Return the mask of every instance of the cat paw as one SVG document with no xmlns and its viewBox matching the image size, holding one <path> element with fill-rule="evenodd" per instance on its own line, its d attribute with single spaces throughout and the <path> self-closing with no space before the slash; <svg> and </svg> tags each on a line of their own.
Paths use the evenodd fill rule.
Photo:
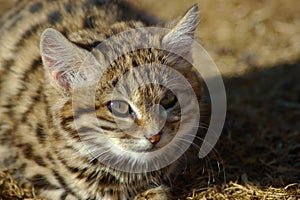
<svg viewBox="0 0 300 200">
<path fill-rule="evenodd" d="M 169 200 L 171 199 L 170 190 L 168 187 L 164 186 L 162 186 L 158 187 L 149 189 L 142 193 L 137 195 L 134 199 L 135 200 Z"/>
</svg>

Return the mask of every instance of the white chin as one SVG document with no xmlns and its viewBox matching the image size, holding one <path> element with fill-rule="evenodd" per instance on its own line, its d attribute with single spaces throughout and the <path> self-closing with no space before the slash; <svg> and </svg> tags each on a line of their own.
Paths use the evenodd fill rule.
<svg viewBox="0 0 300 200">
<path fill-rule="evenodd" d="M 146 152 L 151 150 L 151 148 L 152 150 L 154 145 L 149 142 L 148 140 L 143 138 L 144 139 L 140 139 L 136 144 L 133 144 L 132 149 L 133 151 L 140 152 Z"/>
</svg>

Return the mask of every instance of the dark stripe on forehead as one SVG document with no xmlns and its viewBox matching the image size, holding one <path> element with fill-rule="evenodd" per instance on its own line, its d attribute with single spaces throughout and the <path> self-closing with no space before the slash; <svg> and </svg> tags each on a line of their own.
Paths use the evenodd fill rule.
<svg viewBox="0 0 300 200">
<path fill-rule="evenodd" d="M 131 74 L 135 83 L 136 81 L 139 86 L 141 85 L 140 79 L 141 81 L 140 75 L 141 74 L 137 73 L 136 69 L 134 73 L 133 71 Z"/>
</svg>

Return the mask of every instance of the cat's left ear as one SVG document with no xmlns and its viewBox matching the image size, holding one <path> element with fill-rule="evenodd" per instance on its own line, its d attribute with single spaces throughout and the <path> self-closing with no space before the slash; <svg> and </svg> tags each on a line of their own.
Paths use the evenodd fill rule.
<svg viewBox="0 0 300 200">
<path fill-rule="evenodd" d="M 188 54 L 190 51 L 191 46 L 193 41 L 194 34 L 198 24 L 198 21 L 199 11 L 197 3 L 196 5 L 192 6 L 180 20 L 172 26 L 170 32 L 169 32 L 163 37 L 162 42 L 163 47 L 167 50 L 171 50 L 177 52 L 179 52 L 184 55 Z"/>
<path fill-rule="evenodd" d="M 87 78 L 83 70 L 87 70 L 89 66 L 96 66 L 97 63 L 93 56 L 88 56 L 91 55 L 88 51 L 81 48 L 74 44 L 66 38 L 63 34 L 56 30 L 51 28 L 48 28 L 42 33 L 40 43 L 40 51 L 43 64 L 45 70 L 50 82 L 55 84 L 52 86 L 59 86 L 59 88 L 65 91 L 69 91 L 79 81 L 86 80 Z M 80 70 L 81 66 L 82 68 L 81 72 Z"/>
</svg>

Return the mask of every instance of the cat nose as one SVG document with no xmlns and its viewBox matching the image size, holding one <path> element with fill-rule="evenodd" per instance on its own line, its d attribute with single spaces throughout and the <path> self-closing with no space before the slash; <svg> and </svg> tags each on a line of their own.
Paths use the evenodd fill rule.
<svg viewBox="0 0 300 200">
<path fill-rule="evenodd" d="M 149 136 L 145 135 L 145 138 L 153 144 L 155 144 L 159 142 L 161 138 L 162 132 L 160 132 L 157 134 Z"/>
</svg>

